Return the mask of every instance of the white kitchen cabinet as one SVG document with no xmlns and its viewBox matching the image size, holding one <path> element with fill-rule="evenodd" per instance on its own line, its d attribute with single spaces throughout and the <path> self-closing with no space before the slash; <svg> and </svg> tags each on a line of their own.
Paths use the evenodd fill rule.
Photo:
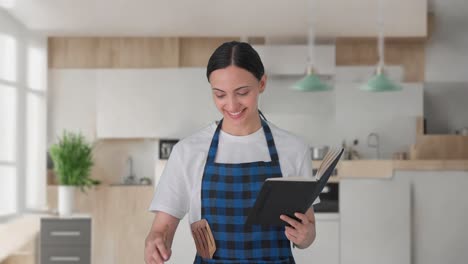
<svg viewBox="0 0 468 264">
<path fill-rule="evenodd" d="M 340 254 L 341 264 L 373 264 L 377 263 L 382 264 L 392 263 L 405 264 L 411 263 L 411 227 L 410 188 L 408 178 L 395 178 L 389 179 L 341 179 L 340 184 L 340 248 Z"/>
<path fill-rule="evenodd" d="M 335 213 L 316 213 L 316 238 L 312 245 L 308 248 L 304 249 L 293 248 L 293 254 L 297 264 L 323 263 L 332 264 L 340 264 L 340 251 L 339 247 L 340 243 L 340 231 L 339 214 Z"/>
<path fill-rule="evenodd" d="M 191 134 L 219 118 L 212 99 L 210 86 L 206 78 L 206 70 L 202 68 L 175 68 L 171 69 L 114 69 L 98 70 L 97 77 L 97 137 L 105 138 L 180 138 Z"/>
</svg>

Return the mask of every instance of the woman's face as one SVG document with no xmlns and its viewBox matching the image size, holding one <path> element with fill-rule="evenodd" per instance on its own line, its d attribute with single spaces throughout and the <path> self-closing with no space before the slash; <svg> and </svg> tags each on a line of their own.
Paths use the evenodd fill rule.
<svg viewBox="0 0 468 264">
<path fill-rule="evenodd" d="M 218 109 L 222 114 L 226 123 L 237 126 L 249 126 L 258 119 L 258 95 L 264 91 L 266 82 L 266 78 L 265 74 L 259 82 L 252 74 L 244 69 L 232 65 L 226 68 L 216 70 L 212 72 L 209 79 L 212 87 L 212 91 L 215 104 Z"/>
</svg>

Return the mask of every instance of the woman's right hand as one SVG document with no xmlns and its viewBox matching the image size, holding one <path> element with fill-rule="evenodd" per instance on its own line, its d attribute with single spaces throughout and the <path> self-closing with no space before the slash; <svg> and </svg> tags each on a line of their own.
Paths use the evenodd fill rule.
<svg viewBox="0 0 468 264">
<path fill-rule="evenodd" d="M 167 236 L 163 232 L 159 232 L 151 231 L 148 235 L 145 241 L 145 252 L 144 257 L 146 264 L 162 264 L 169 260 L 171 254 L 171 250 L 167 240 Z"/>
<path fill-rule="evenodd" d="M 168 261 L 171 256 L 171 247 L 175 232 L 180 220 L 177 218 L 164 212 L 156 211 L 152 226 L 148 235 L 145 240 L 144 259 L 146 264 L 162 264 Z"/>
</svg>

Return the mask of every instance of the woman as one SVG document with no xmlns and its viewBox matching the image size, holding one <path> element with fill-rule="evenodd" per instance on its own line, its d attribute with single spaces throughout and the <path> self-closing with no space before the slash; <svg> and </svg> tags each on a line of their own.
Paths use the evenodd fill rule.
<svg viewBox="0 0 468 264">
<path fill-rule="evenodd" d="M 264 180 L 271 177 L 303 176 L 310 177 L 312 172 L 309 148 L 302 140 L 266 121 L 258 108 L 259 95 L 264 92 L 266 85 L 266 77 L 261 59 L 257 53 L 249 44 L 234 41 L 221 44 L 210 57 L 207 68 L 207 77 L 212 89 L 213 98 L 216 106 L 223 116 L 223 119 L 182 140 L 175 145 L 159 182 L 150 210 L 156 213 L 152 226 L 145 243 L 145 260 L 147 264 L 163 263 L 170 258 L 172 241 L 179 221 L 188 212 L 190 224 L 203 218 L 207 220 L 213 233 L 217 249 L 212 259 L 203 259 L 197 255 L 193 263 L 275 263 L 295 263 L 291 251 L 290 242 L 300 248 L 307 248 L 315 238 L 315 219 L 312 207 L 304 214 L 296 213 L 297 221 L 285 215 L 280 217 L 285 223 L 286 227 L 244 226 L 249 208 L 253 206 L 256 197 Z"/>
</svg>

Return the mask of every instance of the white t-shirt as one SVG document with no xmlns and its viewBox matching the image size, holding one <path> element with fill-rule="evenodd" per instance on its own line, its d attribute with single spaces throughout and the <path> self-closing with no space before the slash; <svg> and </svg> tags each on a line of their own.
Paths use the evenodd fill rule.
<svg viewBox="0 0 468 264">
<path fill-rule="evenodd" d="M 201 183 L 208 152 L 216 127 L 215 122 L 209 126 L 190 136 L 178 142 L 173 148 L 169 159 L 166 164 L 158 184 L 149 210 L 165 212 L 177 218 L 182 219 L 186 213 L 189 213 L 189 224 L 201 219 Z M 221 129 L 215 163 L 242 163 L 258 161 L 271 161 L 263 128 L 247 136 L 236 136 L 225 133 Z M 281 169 L 283 177 L 296 176 L 312 177 L 311 153 L 307 144 L 300 138 L 286 131 L 279 128 L 268 122 L 278 152 Z M 319 203 L 319 197 L 313 203 Z"/>
</svg>

